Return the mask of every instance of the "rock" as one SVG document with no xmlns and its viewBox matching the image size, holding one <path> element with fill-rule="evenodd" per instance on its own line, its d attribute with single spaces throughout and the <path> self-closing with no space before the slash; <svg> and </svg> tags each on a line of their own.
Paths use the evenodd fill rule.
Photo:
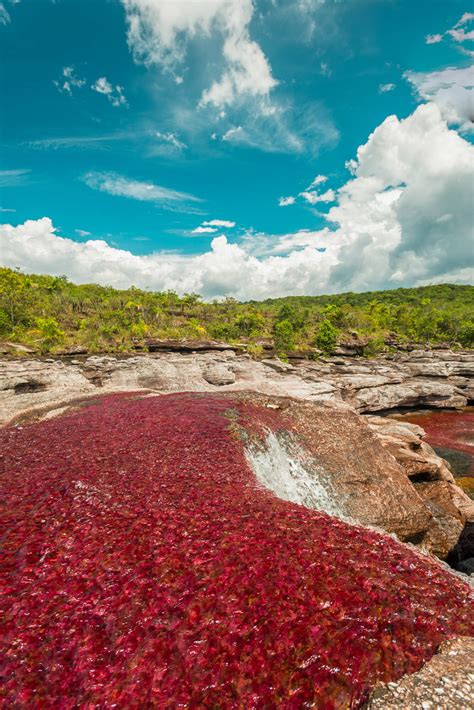
<svg viewBox="0 0 474 710">
<path fill-rule="evenodd" d="M 416 483 L 414 487 L 432 514 L 433 518 L 423 539 L 423 546 L 433 554 L 442 559 L 446 558 L 451 549 L 455 546 L 463 529 L 464 522 L 459 509 L 453 501 L 453 492 L 454 484 L 444 481 L 436 481 L 428 483 Z"/>
<path fill-rule="evenodd" d="M 164 340 L 149 339 L 144 342 L 149 352 L 206 352 L 232 350 L 240 352 L 246 348 L 242 345 L 232 345 L 223 342 L 206 340 L 174 340 L 170 339 Z"/>
<path fill-rule="evenodd" d="M 447 383 L 435 383 L 428 380 L 424 381 L 409 380 L 401 384 L 390 384 L 357 390 L 349 400 L 358 410 L 366 412 L 385 411 L 395 408 L 406 407 L 424 407 L 461 408 L 466 405 L 466 398 L 453 386 Z"/>
<path fill-rule="evenodd" d="M 474 519 L 474 503 L 455 483 L 454 478 L 445 461 L 427 444 L 422 440 L 424 433 L 422 428 L 404 421 L 369 415 L 364 416 L 370 427 L 378 437 L 385 449 L 390 452 L 401 467 L 433 516 L 419 543 L 422 547 L 444 560 L 456 544 L 466 522 Z"/>
<path fill-rule="evenodd" d="M 290 372 L 294 370 L 294 366 L 289 363 L 286 363 L 278 359 L 264 359 L 260 362 L 266 366 L 271 368 L 277 372 Z"/>
<path fill-rule="evenodd" d="M 5 341 L 0 343 L 0 354 L 13 354 L 18 353 L 29 354 L 33 354 L 34 350 L 21 344 Z"/>
<path fill-rule="evenodd" d="M 474 522 L 467 522 L 464 527 L 458 541 L 448 555 L 447 561 L 453 568 L 464 572 L 463 565 L 474 558 Z"/>
<path fill-rule="evenodd" d="M 84 355 L 88 354 L 88 350 L 85 346 L 79 345 L 75 345 L 59 351 L 57 354 L 63 356 L 69 356 Z"/>
<path fill-rule="evenodd" d="M 259 405 L 278 404 L 284 409 L 284 421 L 288 420 L 287 434 L 280 423 L 276 437 L 277 441 L 261 443 L 260 455 L 255 454 L 255 460 L 272 472 L 278 471 L 279 462 L 286 457 L 294 461 L 296 449 L 305 449 L 310 457 L 300 461 L 309 478 L 315 477 L 333 505 L 333 512 L 337 509 L 340 515 L 362 524 L 374 526 L 396 534 L 400 539 L 408 541 L 416 540 L 428 530 L 432 515 L 396 461 L 384 448 L 363 419 L 350 410 L 337 408 L 331 405 L 315 405 L 294 399 L 265 398 L 256 394 L 246 395 L 254 403 Z"/>
<path fill-rule="evenodd" d="M 203 372 L 203 376 L 206 381 L 212 385 L 221 386 L 233 384 L 236 378 L 234 373 L 222 363 L 214 363 L 207 367 Z"/>
<path fill-rule="evenodd" d="M 474 689 L 474 637 L 457 637 L 442 643 L 436 655 L 416 673 L 404 676 L 400 681 L 389 683 L 376 689 L 367 705 L 367 710 L 466 710 L 473 707 Z"/>
</svg>

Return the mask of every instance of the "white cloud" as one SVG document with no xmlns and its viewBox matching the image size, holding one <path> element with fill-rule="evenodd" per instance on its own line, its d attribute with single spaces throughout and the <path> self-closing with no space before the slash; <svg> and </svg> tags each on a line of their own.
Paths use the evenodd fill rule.
<svg viewBox="0 0 474 710">
<path fill-rule="evenodd" d="M 0 24 L 5 25 L 9 24 L 11 20 L 10 16 L 8 12 L 3 3 L 0 3 Z"/>
<path fill-rule="evenodd" d="M 197 203 L 203 200 L 193 195 L 150 183 L 131 179 L 115 173 L 99 172 L 91 171 L 83 176 L 82 180 L 91 188 L 116 196 L 126 197 L 140 201 L 153 202 L 166 209 L 170 209 L 195 212 L 196 210 L 187 203 Z"/>
<path fill-rule="evenodd" d="M 448 33 L 456 42 L 462 42 L 470 40 L 474 40 L 474 30 L 468 31 L 466 32 L 463 28 L 459 29 L 452 28 L 454 29 L 449 30 Z"/>
<path fill-rule="evenodd" d="M 200 226 L 192 230 L 192 234 L 215 233 L 218 231 L 217 228 L 212 227 Z"/>
<path fill-rule="evenodd" d="M 80 78 L 75 75 L 75 71 L 74 67 L 70 66 L 65 66 L 62 71 L 62 78 L 59 80 L 54 80 L 53 83 L 55 85 L 59 92 L 69 94 L 71 97 L 73 93 L 73 89 L 77 88 L 81 88 L 86 84 L 85 80 Z"/>
<path fill-rule="evenodd" d="M 31 171 L 28 169 L 13 169 L 11 170 L 0 170 L 0 187 L 11 187 L 20 185 L 26 183 L 27 176 Z"/>
<path fill-rule="evenodd" d="M 434 44 L 439 43 L 441 42 L 443 38 L 443 34 L 433 34 L 431 35 L 427 35 L 425 39 L 426 44 Z"/>
<path fill-rule="evenodd" d="M 326 182 L 328 180 L 327 176 L 323 175 L 317 175 L 306 189 L 311 190 L 315 187 Z"/>
<path fill-rule="evenodd" d="M 172 132 L 163 133 L 159 131 L 156 131 L 155 136 L 157 138 L 161 141 L 168 144 L 173 148 L 178 150 L 182 150 L 186 148 L 186 146 L 183 142 L 179 140 L 177 136 Z"/>
<path fill-rule="evenodd" d="M 465 12 L 454 26 L 443 34 L 438 34 L 428 35 L 425 40 L 427 44 L 435 44 L 441 42 L 444 36 L 448 35 L 456 42 L 461 43 L 474 40 L 474 30 L 466 30 L 465 25 L 470 24 L 474 19 L 474 13 Z"/>
<path fill-rule="evenodd" d="M 323 193 L 319 194 L 313 191 L 304 191 L 299 194 L 309 203 L 313 205 L 319 202 L 327 203 L 335 201 L 336 197 L 336 194 L 333 189 L 329 189 Z"/>
<path fill-rule="evenodd" d="M 199 255 L 186 255 L 161 252 L 140 256 L 112 247 L 102 240 L 91 240 L 81 243 L 57 236 L 50 219 L 30 221 L 16 227 L 5 225 L 0 229 L 0 252 L 3 263 L 8 266 L 21 266 L 24 271 L 67 275 L 78 283 L 95 281 L 121 287 L 132 284 L 158 290 L 174 289 L 180 292 L 198 292 L 207 298 L 228 295 L 243 299 L 299 294 L 312 294 L 352 290 L 356 291 L 430 283 L 472 281 L 474 274 L 474 242 L 472 220 L 473 146 L 445 124 L 437 105 L 430 103 L 419 107 L 404 121 L 390 115 L 357 151 L 357 160 L 352 161 L 354 175 L 338 189 L 338 200 L 327 215 L 329 227 L 315 231 L 304 230 L 284 235 L 261 235 L 250 233 L 238 244 L 230 244 L 223 234 L 214 238 L 208 251 Z M 139 183 L 138 196 L 143 200 L 143 183 Z"/>
<path fill-rule="evenodd" d="M 285 197 L 280 197 L 278 203 L 279 207 L 284 207 L 292 205 L 296 202 L 296 198 L 293 196 L 287 196 Z"/>
<path fill-rule="evenodd" d="M 125 8 L 128 27 L 128 42 L 136 60 L 149 65 L 156 64 L 173 73 L 178 81 L 182 76 L 174 74 L 185 58 L 188 41 L 197 37 L 206 38 L 216 35 L 221 38 L 224 68 L 219 79 L 203 92 L 201 99 L 202 105 L 211 104 L 219 108 L 231 104 L 241 97 L 266 97 L 277 83 L 272 75 L 270 66 L 260 46 L 250 38 L 249 29 L 254 9 L 252 0 L 208 0 L 204 2 L 180 0 L 121 0 Z"/>
<path fill-rule="evenodd" d="M 127 105 L 127 101 L 123 91 L 123 87 L 117 85 L 113 86 L 106 77 L 99 77 L 91 87 L 91 89 L 106 96 L 110 103 L 115 107 L 123 106 Z"/>
<path fill-rule="evenodd" d="M 82 237 L 91 236 L 91 232 L 85 230 L 79 229 L 75 229 L 75 233 L 79 236 Z"/>
<path fill-rule="evenodd" d="M 393 83 L 385 83 L 387 84 L 383 84 L 379 85 L 379 93 L 386 93 L 390 92 L 396 88 L 396 85 Z"/>
<path fill-rule="evenodd" d="M 465 12 L 455 26 L 450 30 L 448 30 L 448 34 L 457 42 L 462 42 L 472 40 L 474 40 L 474 30 L 468 31 L 464 30 L 464 25 L 469 24 L 474 20 L 474 13 Z"/>
<path fill-rule="evenodd" d="M 473 106 L 474 92 L 474 75 L 473 66 L 459 69 L 451 67 L 443 70 L 429 73 L 418 73 L 407 71 L 404 75 L 414 88 L 419 99 L 431 101 L 437 104 L 443 116 L 448 123 L 459 126 L 465 132 L 473 129 L 474 110 Z"/>
<path fill-rule="evenodd" d="M 228 228 L 232 228 L 236 226 L 236 223 L 228 220 L 213 219 L 211 220 L 202 222 L 203 226 L 219 227 Z"/>
</svg>

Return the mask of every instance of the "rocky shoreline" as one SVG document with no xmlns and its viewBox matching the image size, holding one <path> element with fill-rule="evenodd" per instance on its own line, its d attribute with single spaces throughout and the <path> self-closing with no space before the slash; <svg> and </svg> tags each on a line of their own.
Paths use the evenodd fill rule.
<svg viewBox="0 0 474 710">
<path fill-rule="evenodd" d="M 474 400 L 474 351 L 421 350 L 373 359 L 357 357 L 335 357 L 295 361 L 291 364 L 277 359 L 252 360 L 249 355 L 232 349 L 212 348 L 204 348 L 194 351 L 159 352 L 136 355 L 47 358 L 8 358 L 0 360 L 0 423 L 6 423 L 22 413 L 43 407 L 51 408 L 73 398 L 115 391 L 147 390 L 159 393 L 186 391 L 227 391 L 250 390 L 280 396 L 289 396 L 316 402 L 330 402 L 337 406 L 348 406 L 360 413 L 383 413 L 402 408 L 462 408 Z"/>
</svg>

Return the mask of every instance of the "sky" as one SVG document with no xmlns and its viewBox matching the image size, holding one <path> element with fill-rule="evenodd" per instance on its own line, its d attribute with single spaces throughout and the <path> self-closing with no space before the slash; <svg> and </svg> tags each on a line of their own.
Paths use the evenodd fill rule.
<svg viewBox="0 0 474 710">
<path fill-rule="evenodd" d="M 208 299 L 230 296 L 243 300 L 293 295 L 375 290 L 436 283 L 472 283 L 474 279 L 473 193 L 474 189 L 473 131 L 474 125 L 474 8 L 465 0 L 4 0 L 0 2 L 0 264 L 27 272 L 64 275 L 76 282 L 197 293 Z"/>
</svg>

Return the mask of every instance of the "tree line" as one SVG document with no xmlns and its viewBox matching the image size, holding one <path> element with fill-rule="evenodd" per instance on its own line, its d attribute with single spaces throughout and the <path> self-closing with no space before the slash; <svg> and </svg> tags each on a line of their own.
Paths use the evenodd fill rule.
<svg viewBox="0 0 474 710">
<path fill-rule="evenodd" d="M 84 346 L 89 352 L 130 351 L 136 346 L 145 346 L 147 339 L 217 339 L 234 343 L 245 342 L 250 353 L 257 357 L 263 353 L 263 345 L 271 343 L 282 357 L 296 350 L 329 353 L 342 343 L 358 343 L 364 355 L 371 355 L 412 342 L 431 345 L 442 342 L 467 348 L 474 348 L 474 287 L 448 284 L 363 293 L 350 293 L 322 296 L 297 296 L 259 301 L 239 302 L 232 298 L 207 302 L 196 294 L 179 295 L 173 291 L 153 292 L 132 287 L 124 290 L 94 284 L 76 285 L 63 276 L 30 275 L 6 268 L 0 268 L 0 340 L 29 346 L 41 354 L 55 353 L 73 346 Z"/>
</svg>

